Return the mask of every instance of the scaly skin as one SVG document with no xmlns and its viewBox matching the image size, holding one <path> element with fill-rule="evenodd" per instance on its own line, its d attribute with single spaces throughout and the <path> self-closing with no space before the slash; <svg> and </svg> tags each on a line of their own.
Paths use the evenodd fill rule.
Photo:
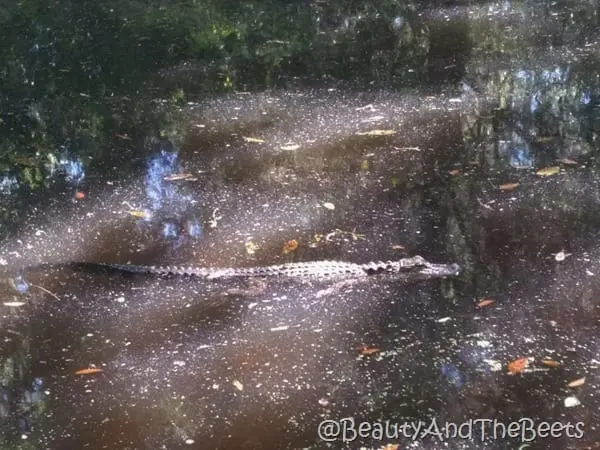
<svg viewBox="0 0 600 450">
<path fill-rule="evenodd" d="M 460 267 L 455 264 L 433 264 L 428 262 L 420 256 L 392 261 L 382 261 L 359 264 L 340 261 L 322 261 L 287 263 L 279 265 L 241 268 L 206 268 L 190 266 L 151 266 L 124 264 L 96 264 L 99 267 L 133 273 L 142 273 L 167 276 L 172 275 L 199 277 L 209 279 L 214 279 L 240 277 L 268 277 L 272 276 L 310 278 L 327 278 L 334 277 L 355 278 L 384 273 L 403 273 L 416 275 L 424 279 L 451 276 L 457 276 L 460 272 Z"/>
</svg>

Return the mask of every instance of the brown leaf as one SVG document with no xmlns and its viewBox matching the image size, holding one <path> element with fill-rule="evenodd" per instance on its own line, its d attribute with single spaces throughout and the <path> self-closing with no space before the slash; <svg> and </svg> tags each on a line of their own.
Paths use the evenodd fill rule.
<svg viewBox="0 0 600 450">
<path fill-rule="evenodd" d="M 546 167 L 539 170 L 535 173 L 539 176 L 551 176 L 559 173 L 560 171 L 560 167 L 558 166 L 549 166 L 551 167 Z"/>
<path fill-rule="evenodd" d="M 402 251 L 406 250 L 406 249 L 403 245 L 397 244 L 392 244 L 390 249 Z"/>
<path fill-rule="evenodd" d="M 579 163 L 573 159 L 565 158 L 555 160 L 558 162 L 565 165 L 578 165 Z"/>
<path fill-rule="evenodd" d="M 283 254 L 288 254 L 296 250 L 298 246 L 298 241 L 294 239 L 295 240 L 289 240 L 284 243 L 283 248 L 282 250 Z"/>
<path fill-rule="evenodd" d="M 451 176 L 455 176 L 459 174 L 460 172 L 460 170 L 458 169 L 453 169 L 448 172 Z"/>
<path fill-rule="evenodd" d="M 75 199 L 80 200 L 85 199 L 86 196 L 85 192 L 81 191 L 76 191 L 74 197 Z"/>
<path fill-rule="evenodd" d="M 368 356 L 372 355 L 381 351 L 381 349 L 374 347 L 369 347 L 365 345 L 356 348 L 358 352 L 362 355 Z"/>
<path fill-rule="evenodd" d="M 581 386 L 585 383 L 585 377 L 583 377 L 572 381 L 567 384 L 568 387 L 572 388 L 576 387 Z"/>
<path fill-rule="evenodd" d="M 511 191 L 517 188 L 520 184 L 521 183 L 516 182 L 514 183 L 506 183 L 499 186 L 499 189 L 503 191 Z"/>
<path fill-rule="evenodd" d="M 520 358 L 509 362 L 508 367 L 508 373 L 511 375 L 516 375 L 521 373 L 525 369 L 529 366 L 529 358 L 525 357 L 526 358 Z"/>
<path fill-rule="evenodd" d="M 560 365 L 560 363 L 550 358 L 545 358 L 541 360 L 541 363 L 549 367 L 559 367 Z"/>
<path fill-rule="evenodd" d="M 477 307 L 480 308 L 482 308 L 490 305 L 494 303 L 496 301 L 492 299 L 483 299 L 477 303 Z"/>
<path fill-rule="evenodd" d="M 99 373 L 103 372 L 103 370 L 99 368 L 87 368 L 85 369 L 81 369 L 75 372 L 76 375 L 90 375 Z"/>
</svg>

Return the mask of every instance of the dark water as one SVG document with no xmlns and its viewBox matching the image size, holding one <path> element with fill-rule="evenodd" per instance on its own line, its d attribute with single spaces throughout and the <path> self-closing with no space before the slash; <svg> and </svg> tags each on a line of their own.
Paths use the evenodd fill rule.
<svg viewBox="0 0 600 450">
<path fill-rule="evenodd" d="M 558 8 L 499 2 L 477 6 L 430 10 L 426 15 L 432 35 L 431 84 L 428 89 L 404 91 L 337 87 L 222 96 L 185 106 L 188 139 L 179 147 L 161 139 L 149 143 L 150 155 L 115 173 L 89 171 L 76 157 L 59 163 L 58 181 L 40 193 L 4 197 L 20 207 L 0 250 L 5 277 L 1 301 L 23 306 L 2 306 L 0 417 L 5 448 L 245 448 L 463 448 L 597 448 L 600 442 L 598 396 L 600 357 L 598 285 L 599 264 L 598 105 L 596 2 L 584 2 Z M 393 259 L 417 253 L 434 262 L 456 262 L 464 268 L 459 278 L 405 284 L 388 277 L 343 284 L 305 280 L 206 281 L 32 268 L 37 264 L 82 261 L 181 264 L 230 267 L 332 258 L 358 262 Z M 504 49 L 474 38 L 486 33 L 507 33 Z M 322 423 L 346 429 L 327 443 L 318 435 Z M 509 362 L 528 357 L 528 367 L 519 374 L 509 374 Z M 429 432 L 397 431 L 391 424 L 420 423 Z M 510 48 L 512 39 L 528 39 L 526 55 Z M 445 438 L 447 422 L 461 427 L 462 437 Z M 296 239 L 299 248 L 285 255 L 283 243 Z M 101 368 L 101 374 L 75 375 L 78 369 Z M 585 383 L 571 388 L 567 383 L 585 377 Z M 584 34 L 576 25 L 590 25 Z M 479 308 L 482 299 L 495 301 Z M 501 432 L 510 425 L 513 436 Z"/>
</svg>

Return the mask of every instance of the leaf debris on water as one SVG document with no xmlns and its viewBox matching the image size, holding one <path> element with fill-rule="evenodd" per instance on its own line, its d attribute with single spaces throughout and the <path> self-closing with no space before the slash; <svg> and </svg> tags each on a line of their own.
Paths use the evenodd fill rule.
<svg viewBox="0 0 600 450">
<path fill-rule="evenodd" d="M 516 182 L 514 183 L 506 183 L 499 186 L 499 189 L 503 191 L 511 191 L 517 188 L 520 184 L 521 183 Z"/>
<path fill-rule="evenodd" d="M 91 367 L 89 368 L 81 369 L 76 371 L 75 374 L 78 375 L 90 375 L 100 373 L 104 372 L 103 371 L 103 369 L 99 368 Z"/>
<path fill-rule="evenodd" d="M 564 406 L 568 408 L 571 407 L 573 407 L 581 405 L 581 403 L 578 398 L 574 396 L 570 396 L 570 397 L 565 398 L 564 402 Z"/>
<path fill-rule="evenodd" d="M 567 384 L 568 387 L 572 388 L 576 387 L 581 386 L 585 383 L 586 378 L 584 377 L 582 377 L 578 379 L 572 381 Z"/>
<path fill-rule="evenodd" d="M 508 374 L 512 375 L 516 375 L 521 373 L 528 367 L 529 367 L 530 362 L 530 358 L 528 357 L 523 357 L 525 358 L 520 358 L 512 361 L 508 363 Z"/>
<path fill-rule="evenodd" d="M 396 133 L 396 131 L 391 129 L 376 129 L 372 130 L 363 132 L 358 132 L 357 135 L 362 136 L 385 136 L 392 135 Z"/>
<path fill-rule="evenodd" d="M 294 151 L 299 149 L 300 147 L 300 145 L 294 143 L 290 143 L 280 147 L 281 150 L 288 151 Z"/>
<path fill-rule="evenodd" d="M 539 176 L 551 176 L 559 173 L 560 171 L 560 167 L 558 166 L 549 166 L 551 167 L 546 167 L 539 170 L 535 173 Z"/>
<path fill-rule="evenodd" d="M 238 390 L 241 391 L 243 391 L 244 387 L 244 385 L 238 380 L 234 380 L 233 383 L 234 387 Z"/>
<path fill-rule="evenodd" d="M 294 239 L 285 242 L 283 246 L 282 253 L 284 254 L 288 254 L 294 251 L 298 248 L 298 241 Z"/>
<path fill-rule="evenodd" d="M 477 307 L 479 308 L 483 308 L 492 304 L 496 301 L 492 299 L 482 299 L 477 303 Z"/>
<path fill-rule="evenodd" d="M 363 346 L 358 346 L 356 349 L 361 355 L 368 356 L 375 354 L 381 351 L 381 349 L 376 347 L 370 347 L 366 345 L 361 345 Z"/>
<path fill-rule="evenodd" d="M 263 143 L 266 142 L 262 139 L 253 137 L 243 136 L 244 141 L 251 143 Z"/>
<path fill-rule="evenodd" d="M 541 363 L 549 367 L 559 367 L 560 365 L 560 363 L 550 358 L 543 358 L 541 361 Z"/>
</svg>

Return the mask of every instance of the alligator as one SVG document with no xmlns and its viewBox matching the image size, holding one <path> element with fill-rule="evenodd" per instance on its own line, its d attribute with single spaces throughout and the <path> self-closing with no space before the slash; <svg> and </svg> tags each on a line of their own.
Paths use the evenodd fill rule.
<svg viewBox="0 0 600 450">
<path fill-rule="evenodd" d="M 456 264 L 438 264 L 430 263 L 420 256 L 415 256 L 394 261 L 381 261 L 359 264 L 341 261 L 328 261 L 297 262 L 257 267 L 225 268 L 210 268 L 190 266 L 165 266 L 105 263 L 70 263 L 69 266 L 91 269 L 102 269 L 110 271 L 166 276 L 180 276 L 197 277 L 211 280 L 241 277 L 269 277 L 316 278 L 357 278 L 386 273 L 391 274 L 397 274 L 401 277 L 422 279 L 457 276 L 461 270 L 460 266 Z"/>
</svg>

